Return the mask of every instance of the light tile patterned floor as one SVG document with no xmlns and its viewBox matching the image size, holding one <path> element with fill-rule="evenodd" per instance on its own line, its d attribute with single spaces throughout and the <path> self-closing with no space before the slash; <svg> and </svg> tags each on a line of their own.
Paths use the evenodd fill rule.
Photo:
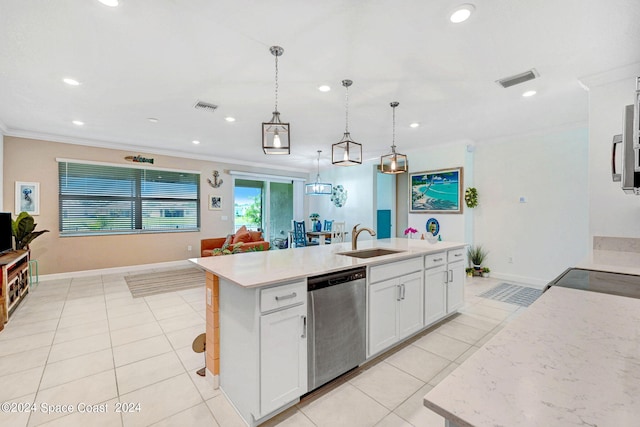
<svg viewBox="0 0 640 427">
<path fill-rule="evenodd" d="M 108 275 L 42 282 L 29 295 L 0 334 L 0 401 L 38 406 L 35 412 L 0 412 L 0 425 L 14 427 L 43 425 L 50 426 L 240 426 L 244 425 L 220 391 L 213 389 L 209 379 L 200 377 L 194 372 L 204 365 L 204 356 L 191 350 L 191 341 L 205 330 L 205 312 L 204 289 L 189 290 L 137 299 L 132 298 L 122 275 Z M 401 348 L 364 366 L 307 397 L 296 405 L 263 425 L 268 426 L 397 426 L 444 426 L 444 419 L 423 407 L 422 397 L 525 308 L 476 296 L 497 284 L 498 280 L 473 278 L 466 283 L 466 303 L 460 314 L 423 334 Z M 108 408 L 106 413 L 66 413 L 60 405 L 76 405 L 81 402 L 93 406 L 97 410 Z M 114 413 L 117 402 L 140 403 L 140 412 Z M 42 407 L 52 408 L 49 414 L 43 412 Z"/>
</svg>

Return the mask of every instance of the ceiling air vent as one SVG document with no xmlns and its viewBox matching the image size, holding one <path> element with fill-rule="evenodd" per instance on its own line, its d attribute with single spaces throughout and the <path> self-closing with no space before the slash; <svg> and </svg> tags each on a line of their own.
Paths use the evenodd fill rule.
<svg viewBox="0 0 640 427">
<path fill-rule="evenodd" d="M 507 88 L 539 77 L 538 73 L 534 68 L 525 72 L 512 76 L 507 77 L 496 81 L 498 84 L 504 88 Z"/>
<path fill-rule="evenodd" d="M 194 108 L 208 112 L 215 112 L 215 111 L 218 107 L 217 105 L 200 101 L 198 100 L 194 106 Z"/>
</svg>

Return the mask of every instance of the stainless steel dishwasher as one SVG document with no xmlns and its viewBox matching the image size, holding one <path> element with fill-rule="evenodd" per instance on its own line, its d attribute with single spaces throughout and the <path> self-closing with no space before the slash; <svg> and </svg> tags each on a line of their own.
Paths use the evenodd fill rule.
<svg viewBox="0 0 640 427">
<path fill-rule="evenodd" d="M 365 326 L 366 270 L 364 267 L 318 276 L 308 277 L 308 392 L 313 390 L 344 373 L 360 365 L 366 358 Z"/>
</svg>

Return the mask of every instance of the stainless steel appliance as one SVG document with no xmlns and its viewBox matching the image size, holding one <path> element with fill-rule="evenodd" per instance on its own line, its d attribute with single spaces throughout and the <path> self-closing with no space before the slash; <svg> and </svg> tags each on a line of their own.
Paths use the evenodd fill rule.
<svg viewBox="0 0 640 427">
<path fill-rule="evenodd" d="M 546 286 L 545 291 L 554 286 L 558 286 L 595 292 L 603 293 L 640 299 L 640 276 L 634 275 L 576 268 L 569 268 Z"/>
<path fill-rule="evenodd" d="M 365 267 L 308 278 L 308 392 L 313 390 L 344 373 L 360 365 L 366 358 L 365 328 L 366 324 L 365 300 L 366 296 L 366 270 Z"/>
<path fill-rule="evenodd" d="M 612 148 L 612 181 L 621 183 L 622 190 L 626 193 L 640 195 L 640 76 L 636 83 L 636 91 L 633 105 L 625 106 L 624 123 L 623 133 L 613 137 Z M 616 171 L 616 149 L 620 144 L 621 152 L 621 171 Z"/>
</svg>

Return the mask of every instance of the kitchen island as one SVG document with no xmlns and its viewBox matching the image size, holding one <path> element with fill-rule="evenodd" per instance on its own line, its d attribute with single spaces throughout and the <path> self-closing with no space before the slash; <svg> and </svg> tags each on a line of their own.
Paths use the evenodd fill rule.
<svg viewBox="0 0 640 427">
<path fill-rule="evenodd" d="M 432 244 L 426 241 L 393 238 L 358 242 L 360 251 L 387 249 L 394 252 L 366 258 L 343 255 L 351 250 L 351 242 L 311 247 L 195 259 L 190 260 L 207 271 L 207 370 L 248 425 L 256 425 L 298 402 L 300 397 L 309 391 L 307 384 L 307 278 L 364 267 L 366 272 L 367 361 L 438 321 L 456 312 L 464 304 L 465 243 L 439 242 Z"/>
<path fill-rule="evenodd" d="M 444 417 L 450 426 L 540 426 L 544 425 L 567 426 L 637 426 L 640 419 L 640 299 L 560 287 L 551 287 L 518 318 L 508 325 L 425 396 L 424 405 Z M 595 250 L 579 267 L 630 274 L 639 274 L 638 253 Z"/>
</svg>

